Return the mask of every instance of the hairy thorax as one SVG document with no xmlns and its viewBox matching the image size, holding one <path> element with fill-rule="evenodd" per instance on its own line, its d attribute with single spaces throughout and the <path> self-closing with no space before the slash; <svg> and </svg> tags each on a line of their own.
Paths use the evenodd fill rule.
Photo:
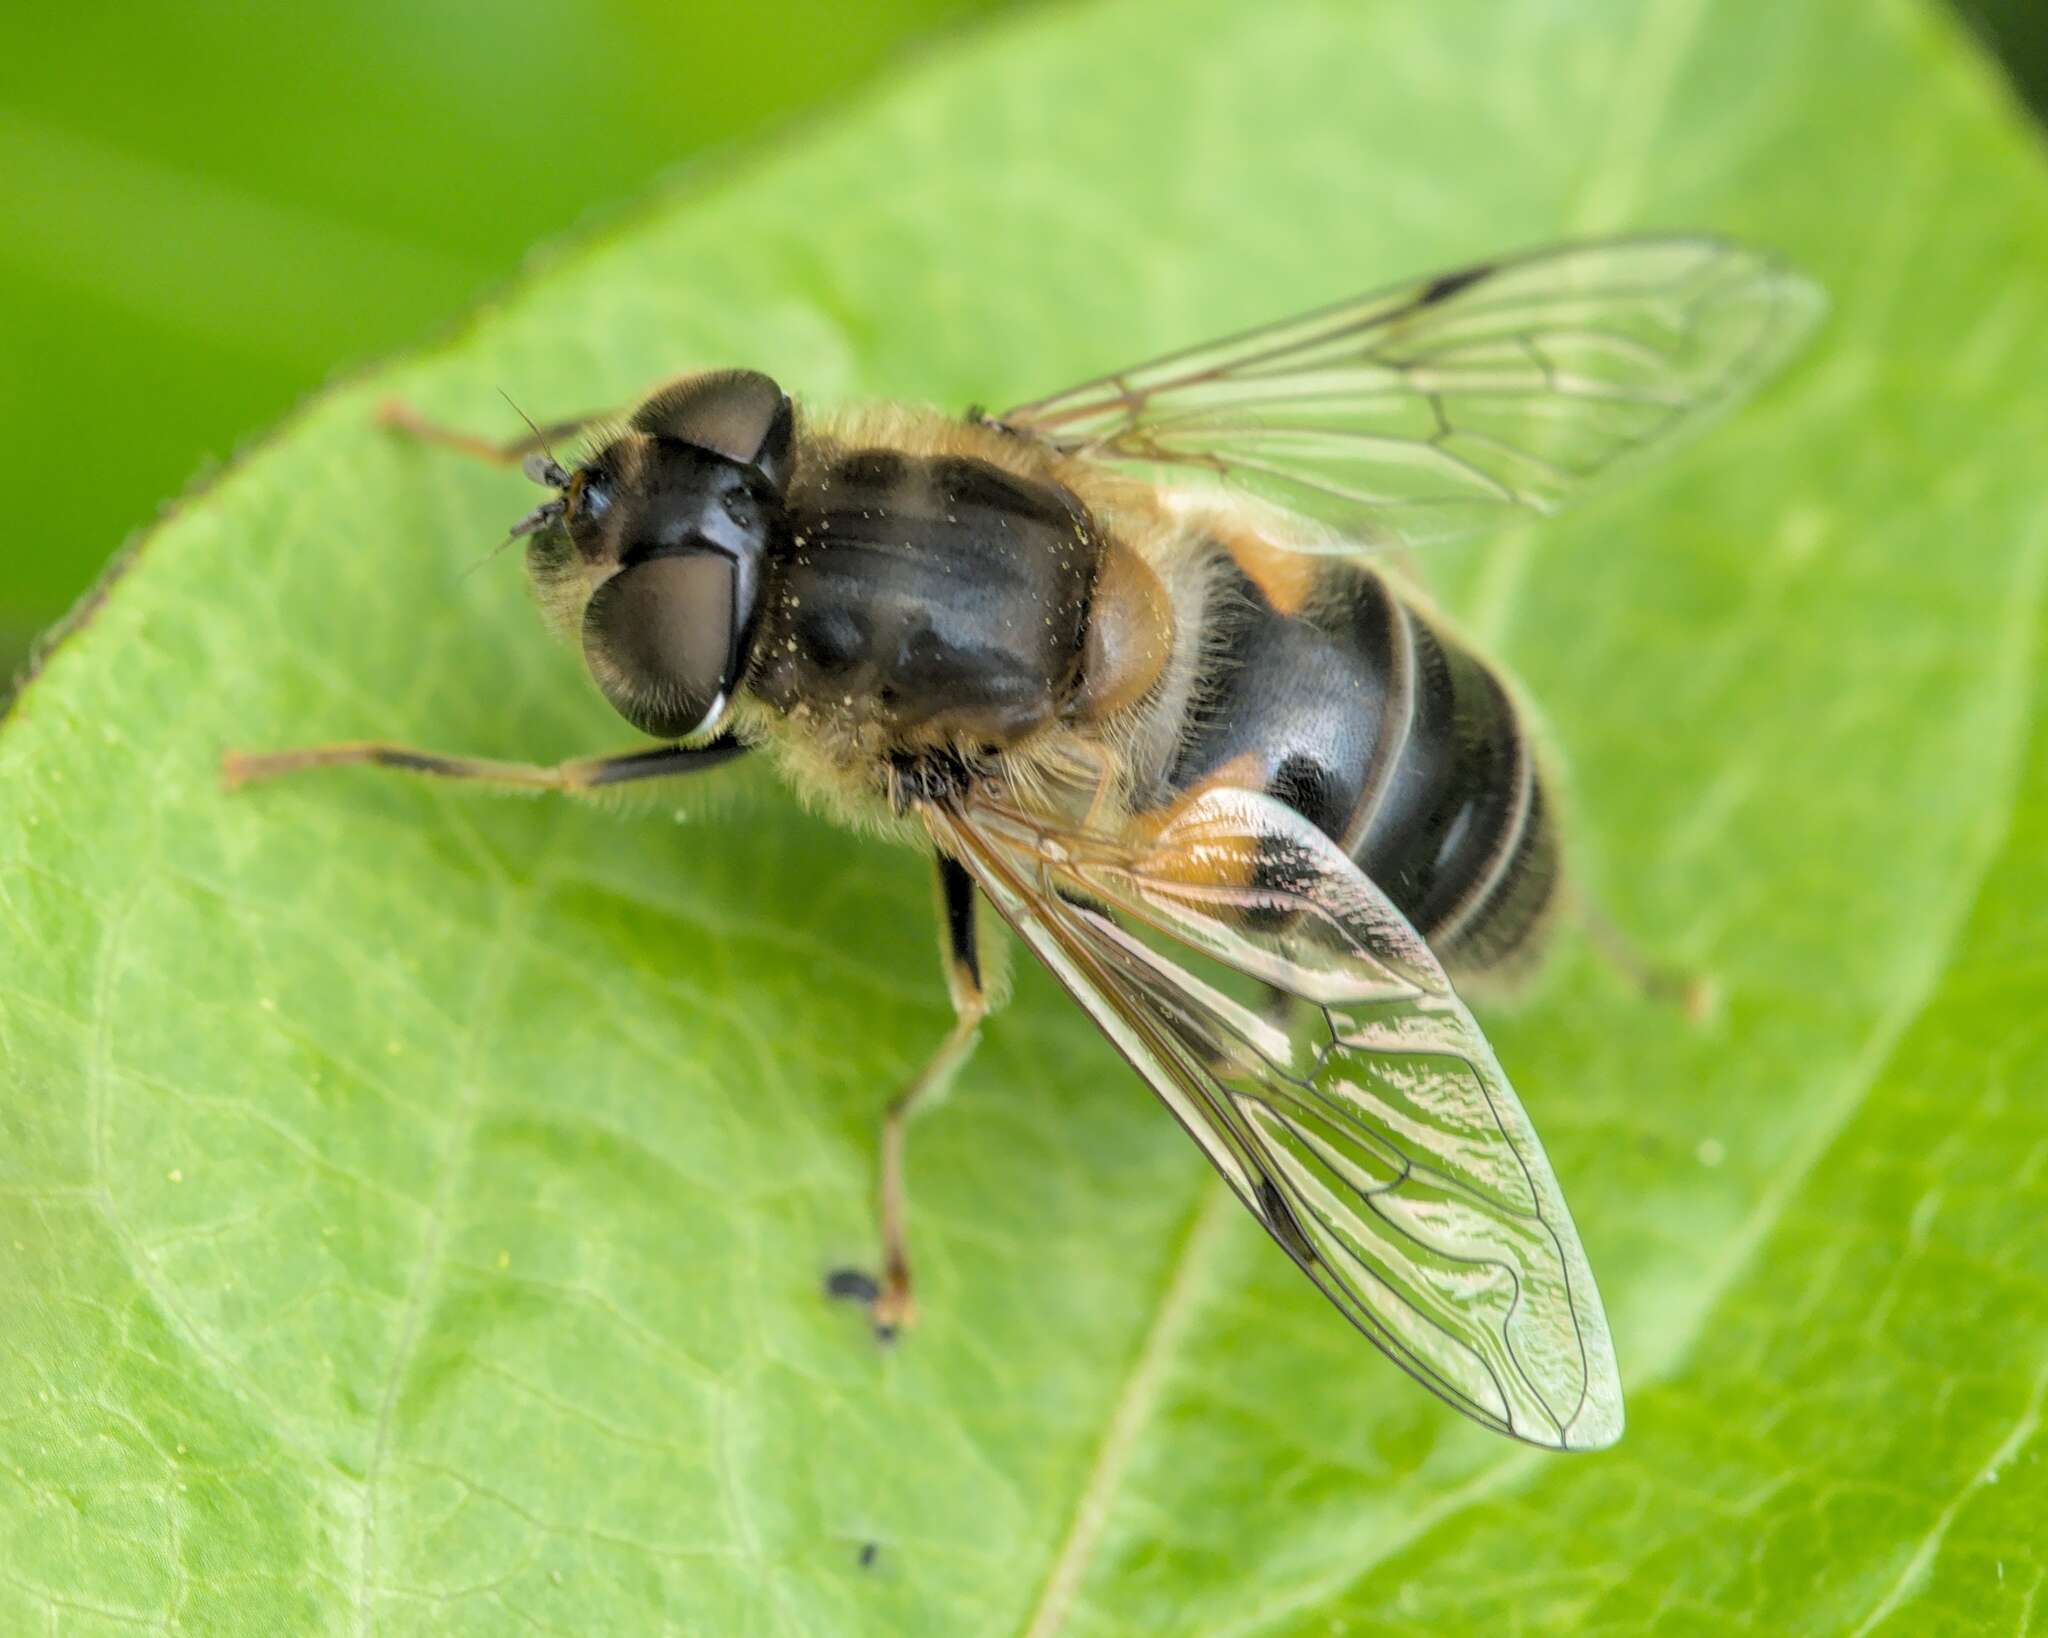
<svg viewBox="0 0 2048 1638">
<path fill-rule="evenodd" d="M 813 434 L 789 492 L 787 537 L 773 565 L 738 718 L 741 732 L 774 748 L 799 788 L 819 792 L 838 817 L 887 824 L 892 781 L 904 765 L 926 757 L 1004 773 L 1024 785 L 1085 782 L 1106 758 L 1090 749 L 1107 722 L 1139 704 L 1171 648 L 1170 609 L 1154 575 L 1117 540 L 1142 492 L 1119 482 L 1073 484 L 1069 464 L 999 431 L 895 411 L 853 417 Z"/>
</svg>

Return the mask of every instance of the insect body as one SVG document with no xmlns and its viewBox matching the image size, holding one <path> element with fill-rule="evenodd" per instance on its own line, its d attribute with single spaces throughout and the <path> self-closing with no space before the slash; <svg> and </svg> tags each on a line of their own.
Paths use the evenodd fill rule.
<svg viewBox="0 0 2048 1638">
<path fill-rule="evenodd" d="M 550 769 L 480 763 L 366 744 L 229 760 L 236 779 L 347 761 L 570 790 L 682 774 L 758 749 L 840 817 L 906 837 L 936 855 L 956 1029 L 885 1120 L 882 1143 L 883 1280 L 837 1276 L 837 1289 L 869 1294 L 885 1331 L 911 1313 L 903 1214 L 903 1127 L 964 1059 L 987 1006 L 973 904 L 984 895 L 1176 1115 L 1241 1201 L 1336 1306 L 1429 1389 L 1496 1430 L 1558 1449 L 1609 1444 L 1623 1424 L 1619 1380 L 1593 1277 L 1539 1142 L 1450 978 L 1507 972 L 1534 958 L 1557 896 L 1557 847 L 1532 742 L 1508 686 L 1365 553 L 1437 540 L 1523 510 L 1548 511 L 1585 480 L 1737 395 L 1781 359 L 1817 306 L 1813 288 L 1756 254 L 1709 239 L 1643 239 L 1577 246 L 1420 281 L 967 422 L 900 408 L 818 415 L 754 371 L 698 374 L 656 393 L 573 469 L 513 445 L 554 496 L 518 525 L 540 597 L 622 716 L 665 745 Z M 1294 1022 L 1259 1001 L 1262 991 L 1300 1001 Z"/>
</svg>

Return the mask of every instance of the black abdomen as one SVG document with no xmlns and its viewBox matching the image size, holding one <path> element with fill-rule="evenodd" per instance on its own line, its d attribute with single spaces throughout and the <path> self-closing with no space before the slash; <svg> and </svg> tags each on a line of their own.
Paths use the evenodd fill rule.
<svg viewBox="0 0 2048 1638">
<path fill-rule="evenodd" d="M 1203 684 L 1159 796 L 1164 799 L 1213 778 L 1261 787 L 1292 806 L 1340 844 L 1387 893 L 1444 960 L 1470 969 L 1501 964 L 1527 944 L 1554 892 L 1556 854 L 1539 773 L 1513 703 L 1492 671 L 1400 600 L 1378 574 L 1357 564 L 1330 565 L 1301 613 L 1283 613 L 1233 564 L 1210 591 Z"/>
</svg>

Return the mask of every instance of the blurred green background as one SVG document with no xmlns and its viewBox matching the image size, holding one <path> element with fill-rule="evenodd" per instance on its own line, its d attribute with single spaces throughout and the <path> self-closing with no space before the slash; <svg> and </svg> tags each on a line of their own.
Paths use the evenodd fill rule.
<svg viewBox="0 0 2048 1638">
<path fill-rule="evenodd" d="M 61 6 L 7 6 L 0 83 L 0 438 L 14 476 L 0 588 L 0 677 L 84 588 L 116 547 L 209 464 L 224 458 L 335 373 L 421 338 L 514 274 L 530 248 L 643 191 L 655 178 L 853 90 L 923 43 L 992 8 L 992 0 L 781 0 L 768 7 L 630 0 L 77 0 Z"/>
<path fill-rule="evenodd" d="M 122 540 L 195 477 L 336 372 L 422 337 L 515 271 L 529 248 L 640 192 L 656 177 L 850 92 L 922 42 L 966 24 L 1000 0 L 785 0 L 766 8 L 653 0 L 308 0 L 284 7 L 222 0 L 82 0 L 9 10 L 0 74 L 0 437 L 12 470 L 7 556 L 0 563 L 0 670 L 11 669 L 35 632 L 60 614 Z M 2048 4 L 2041 0 L 1955 0 L 2038 113 L 2048 109 Z"/>
</svg>

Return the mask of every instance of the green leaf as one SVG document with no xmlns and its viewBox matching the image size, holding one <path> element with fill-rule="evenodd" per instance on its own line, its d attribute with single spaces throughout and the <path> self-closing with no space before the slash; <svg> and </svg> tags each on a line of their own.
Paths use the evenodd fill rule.
<svg viewBox="0 0 2048 1638">
<path fill-rule="evenodd" d="M 2048 180 L 2041 157 L 1955 29 L 1908 0 L 1269 6 L 1132 4 L 1046 9 L 956 48 L 800 141 L 699 181 L 555 261 L 440 350 L 330 394 L 166 524 L 28 687 L 0 738 L 5 1103 L 0 1105 L 0 1631 L 974 1633 L 2025 1630 L 2036 1617 L 2048 1500 L 2048 1121 L 2039 908 L 2048 896 L 2048 759 L 2039 635 L 2047 534 Z M 996 403 L 1382 279 L 1570 233 L 1710 227 L 1778 246 L 1832 288 L 1835 314 L 1795 373 L 1680 459 L 1556 525 L 1430 559 L 1442 594 L 1524 677 L 1572 774 L 1573 864 L 1612 915 L 1659 953 L 1713 972 L 1726 1003 L 1705 1028 L 1637 1000 L 1574 933 L 1527 1006 L 1486 1016 L 1566 1186 L 1615 1323 L 1631 1426 L 1610 1454 L 1546 1458 L 1460 1423 L 1353 1335 L 1224 1197 L 1171 1123 L 1036 971 L 912 1151 L 925 1324 L 888 1354 L 817 1293 L 823 1269 L 867 1257 L 874 1116 L 945 1026 L 922 867 L 756 788 L 679 821 L 341 775 L 225 796 L 217 751 L 365 735 L 544 760 L 620 742 L 571 655 L 543 643 L 507 558 L 465 575 L 531 495 L 517 479 L 390 441 L 370 411 L 394 390 L 455 421 L 509 432 L 498 387 L 541 415 L 615 401 L 689 362 L 748 362 L 809 393 Z"/>
</svg>

